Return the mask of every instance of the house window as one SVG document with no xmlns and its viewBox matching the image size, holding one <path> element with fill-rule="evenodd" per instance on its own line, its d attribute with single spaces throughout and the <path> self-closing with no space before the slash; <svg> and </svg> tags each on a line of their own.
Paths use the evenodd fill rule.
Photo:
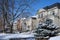
<svg viewBox="0 0 60 40">
<path fill-rule="evenodd" d="M 53 15 L 55 15 L 54 10 L 52 14 Z"/>
<path fill-rule="evenodd" d="M 40 15 L 37 17 L 40 18 Z"/>
<path fill-rule="evenodd" d="M 41 18 L 43 18 L 43 12 L 41 15 Z"/>
<path fill-rule="evenodd" d="M 37 17 L 39 18 L 43 18 L 43 13 L 42 13 Z"/>
<path fill-rule="evenodd" d="M 55 13 L 52 13 L 52 15 L 55 15 Z"/>
</svg>

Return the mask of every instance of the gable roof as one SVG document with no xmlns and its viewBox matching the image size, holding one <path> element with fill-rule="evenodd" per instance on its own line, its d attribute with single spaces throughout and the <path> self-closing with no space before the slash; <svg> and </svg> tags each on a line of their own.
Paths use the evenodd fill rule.
<svg viewBox="0 0 60 40">
<path fill-rule="evenodd" d="M 44 7 L 43 9 L 47 9 L 46 10 L 51 8 L 56 7 L 60 9 L 60 3 L 55 3 L 49 6 Z"/>
</svg>

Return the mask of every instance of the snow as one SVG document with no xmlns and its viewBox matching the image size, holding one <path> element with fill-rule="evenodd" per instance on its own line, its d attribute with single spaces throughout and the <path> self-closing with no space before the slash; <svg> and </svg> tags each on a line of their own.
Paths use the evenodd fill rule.
<svg viewBox="0 0 60 40">
<path fill-rule="evenodd" d="M 3 33 L 0 33 L 0 36 L 8 35 L 7 34 Z"/>
<path fill-rule="evenodd" d="M 48 40 L 60 40 L 60 36 L 55 36 L 57 37 L 52 37 Z"/>
<path fill-rule="evenodd" d="M 16 38 L 33 38 L 34 37 L 33 33 L 22 33 L 18 34 L 0 34 L 0 39 L 5 39 Z"/>
<path fill-rule="evenodd" d="M 31 38 L 29 40 L 33 39 L 34 35 L 33 33 L 27 32 L 29 33 L 23 32 L 25 33 L 15 34 L 10 34 L 0 33 L 0 39 L 7 39 L 5 40 L 12 38 Z M 60 36 L 54 36 L 56 37 L 52 37 L 48 40 L 60 40 Z"/>
<path fill-rule="evenodd" d="M 31 17 L 33 18 L 37 18 L 37 15 L 33 16 Z"/>
</svg>

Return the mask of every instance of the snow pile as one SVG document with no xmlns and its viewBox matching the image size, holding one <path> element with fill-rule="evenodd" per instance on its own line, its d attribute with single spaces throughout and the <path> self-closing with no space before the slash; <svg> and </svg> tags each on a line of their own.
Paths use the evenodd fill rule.
<svg viewBox="0 0 60 40">
<path fill-rule="evenodd" d="M 4 33 L 0 33 L 0 36 L 7 35 Z"/>
<path fill-rule="evenodd" d="M 55 36 L 57 37 L 52 37 L 48 40 L 60 40 L 60 36 Z"/>
<path fill-rule="evenodd" d="M 33 38 L 34 37 L 33 33 L 21 33 L 19 34 L 8 34 L 0 35 L 0 39 L 6 39 L 17 38 Z"/>
</svg>

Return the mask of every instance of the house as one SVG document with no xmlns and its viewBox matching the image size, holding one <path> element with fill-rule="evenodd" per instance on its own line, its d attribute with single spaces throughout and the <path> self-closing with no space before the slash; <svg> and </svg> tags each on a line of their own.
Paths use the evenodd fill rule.
<svg viewBox="0 0 60 40">
<path fill-rule="evenodd" d="M 39 16 L 41 20 L 41 18 L 45 20 L 48 18 L 52 19 L 54 24 L 58 25 L 59 27 L 60 25 L 60 3 L 55 3 L 49 6 L 47 6 L 39 10 L 38 11 L 38 18 Z"/>
<path fill-rule="evenodd" d="M 22 18 L 18 20 L 17 23 L 17 30 L 20 31 L 25 32 L 31 30 L 31 18 Z"/>
<path fill-rule="evenodd" d="M 36 15 L 34 16 L 32 16 L 31 19 L 31 24 L 32 30 L 36 29 L 36 28 L 38 24 L 38 16 Z"/>
</svg>

